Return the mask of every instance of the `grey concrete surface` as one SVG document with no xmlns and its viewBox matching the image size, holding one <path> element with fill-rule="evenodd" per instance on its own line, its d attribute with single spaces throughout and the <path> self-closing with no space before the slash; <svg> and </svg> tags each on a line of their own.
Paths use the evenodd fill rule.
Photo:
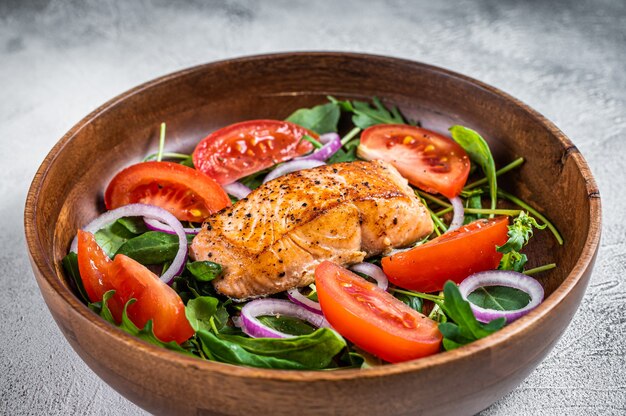
<svg viewBox="0 0 626 416">
<path fill-rule="evenodd" d="M 626 1 L 403 1 L 368 2 L 350 1 L 201 1 L 177 2 L 164 0 L 123 2 L 103 0 L 73 1 L 0 1 L 0 413 L 8 415 L 43 414 L 131 415 L 144 413 L 97 378 L 69 347 L 47 311 L 28 264 L 22 226 L 24 200 L 30 181 L 47 152 L 70 127 L 99 104 L 137 84 L 169 72 L 218 59 L 276 51 L 313 50 L 361 51 L 407 58 L 449 68 L 490 83 L 528 103 L 557 124 L 572 139 L 589 162 L 600 187 L 604 210 L 603 240 L 592 281 L 578 313 L 552 353 L 517 389 L 481 413 L 486 415 L 626 415 L 626 216 L 624 192 L 626 174 Z"/>
</svg>

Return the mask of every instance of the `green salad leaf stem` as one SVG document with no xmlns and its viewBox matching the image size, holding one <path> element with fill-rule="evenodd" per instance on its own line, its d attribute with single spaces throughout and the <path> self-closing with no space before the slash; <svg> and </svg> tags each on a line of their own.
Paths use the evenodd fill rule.
<svg viewBox="0 0 626 416">
<path fill-rule="evenodd" d="M 519 157 L 512 162 L 503 167 L 495 172 L 496 176 L 499 176 L 512 170 L 522 165 L 525 161 L 523 157 Z M 487 177 L 482 178 L 467 185 L 462 189 L 466 191 L 471 189 L 488 183 Z"/>
<path fill-rule="evenodd" d="M 549 270 L 556 268 L 558 266 L 554 263 L 544 265 L 540 266 L 530 269 L 524 271 L 523 274 L 527 275 L 531 275 L 535 274 Z"/>
<path fill-rule="evenodd" d="M 160 162 L 161 161 L 162 161 L 164 150 L 165 139 L 166 131 L 166 123 L 162 122 L 160 126 L 160 130 L 159 143 L 158 151 L 156 156 L 156 160 Z"/>
</svg>

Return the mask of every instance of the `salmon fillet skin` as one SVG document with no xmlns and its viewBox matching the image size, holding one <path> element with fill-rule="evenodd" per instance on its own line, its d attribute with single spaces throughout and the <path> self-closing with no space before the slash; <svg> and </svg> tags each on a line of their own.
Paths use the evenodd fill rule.
<svg viewBox="0 0 626 416">
<path fill-rule="evenodd" d="M 387 253 L 393 249 L 410 245 L 433 231 L 433 223 L 426 209 L 405 180 L 392 165 L 382 161 L 359 161 L 328 165 L 291 173 L 267 182 L 233 205 L 209 217 L 191 244 L 191 257 L 196 260 L 209 260 L 223 265 L 223 274 L 212 282 L 217 291 L 236 300 L 244 300 L 268 295 L 311 284 L 314 280 L 314 270 L 324 259 L 345 266 L 361 262 L 368 257 Z"/>
</svg>

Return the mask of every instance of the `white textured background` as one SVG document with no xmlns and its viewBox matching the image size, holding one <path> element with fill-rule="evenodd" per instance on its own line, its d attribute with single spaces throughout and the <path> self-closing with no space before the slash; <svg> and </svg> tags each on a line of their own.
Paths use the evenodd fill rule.
<svg viewBox="0 0 626 416">
<path fill-rule="evenodd" d="M 626 183 L 626 1 L 425 1 L 193 1 L 182 3 L 166 0 L 117 2 L 101 0 L 77 1 L 0 1 L 0 415 L 47 414 L 129 415 L 145 413 L 116 393 L 92 373 L 67 344 L 45 307 L 28 264 L 22 226 L 24 201 L 28 186 L 42 158 L 69 128 L 98 105 L 137 84 L 172 71 L 213 60 L 274 51 L 313 50 L 361 51 L 396 56 L 438 65 L 478 78 L 518 97 L 552 120 L 571 138 L 589 162 L 599 184 L 604 208 L 603 240 L 595 271 L 581 308 L 553 352 L 517 389 L 482 413 L 486 415 L 588 415 L 626 414 L 626 214 L 623 188 Z"/>
</svg>

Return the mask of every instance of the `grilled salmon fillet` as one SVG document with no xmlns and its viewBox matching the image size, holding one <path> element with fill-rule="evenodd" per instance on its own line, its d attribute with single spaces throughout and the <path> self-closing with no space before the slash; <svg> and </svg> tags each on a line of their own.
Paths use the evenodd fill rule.
<svg viewBox="0 0 626 416">
<path fill-rule="evenodd" d="M 223 265 L 223 275 L 214 281 L 215 290 L 232 298 L 240 300 L 267 295 L 310 284 L 314 281 L 314 270 L 325 259 L 341 265 L 349 265 L 363 261 L 367 257 L 389 252 L 393 248 L 406 246 L 433 232 L 433 223 L 425 207 L 415 196 L 407 182 L 391 164 L 380 161 L 333 164 L 287 174 L 266 183 L 235 204 L 209 217 L 191 245 L 191 256 L 196 260 L 210 260 Z"/>
</svg>

